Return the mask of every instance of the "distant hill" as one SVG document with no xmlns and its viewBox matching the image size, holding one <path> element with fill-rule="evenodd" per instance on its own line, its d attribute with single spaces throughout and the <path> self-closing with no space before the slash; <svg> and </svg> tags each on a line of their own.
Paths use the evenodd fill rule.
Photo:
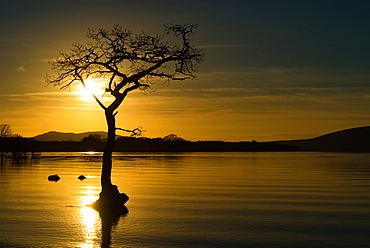
<svg viewBox="0 0 370 248">
<path fill-rule="evenodd" d="M 363 126 L 365 127 L 360 127 L 343 130 L 331 133 L 314 138 L 310 139 L 298 140 L 276 141 L 276 143 L 288 145 L 295 146 L 305 151 L 327 151 L 350 152 L 370 152 L 370 126 Z"/>
<path fill-rule="evenodd" d="M 33 138 L 39 141 L 80 141 L 85 137 L 89 136 L 91 134 L 96 134 L 101 135 L 101 138 L 104 139 L 108 136 L 106 132 L 98 131 L 87 132 L 79 133 L 67 133 L 61 132 L 51 131 L 34 137 Z"/>
</svg>

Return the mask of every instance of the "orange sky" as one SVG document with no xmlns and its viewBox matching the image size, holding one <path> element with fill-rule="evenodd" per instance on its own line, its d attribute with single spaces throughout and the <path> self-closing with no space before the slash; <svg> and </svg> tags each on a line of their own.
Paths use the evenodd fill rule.
<svg viewBox="0 0 370 248">
<path fill-rule="evenodd" d="M 190 140 L 252 140 L 263 141 L 289 139 L 310 138 L 333 131 L 370 124 L 369 51 L 370 36 L 364 31 L 369 27 L 370 21 L 367 11 L 370 5 L 362 1 L 323 1 L 285 1 L 279 5 L 274 1 L 214 1 L 212 9 L 203 1 L 176 1 L 176 5 L 165 1 L 156 4 L 152 1 L 108 1 L 86 5 L 86 1 L 66 1 L 58 3 L 47 1 L 27 1 L 15 0 L 2 5 L 0 12 L 1 25 L 0 44 L 0 124 L 10 124 L 14 133 L 29 137 L 50 131 L 73 132 L 102 131 L 106 129 L 102 109 L 94 102 L 84 101 L 75 89 L 62 91 L 51 86 L 45 87 L 44 75 L 51 72 L 47 61 L 55 58 L 59 51 L 67 52 L 73 42 L 86 42 L 85 35 L 87 28 L 111 27 L 116 23 L 140 33 L 140 29 L 152 34 L 162 33 L 164 23 L 200 23 L 192 40 L 197 46 L 205 49 L 205 61 L 199 66 L 196 80 L 154 86 L 153 91 L 145 94 L 134 92 L 126 98 L 117 115 L 117 126 L 128 129 L 143 126 L 148 137 L 162 137 L 171 133 Z"/>
</svg>

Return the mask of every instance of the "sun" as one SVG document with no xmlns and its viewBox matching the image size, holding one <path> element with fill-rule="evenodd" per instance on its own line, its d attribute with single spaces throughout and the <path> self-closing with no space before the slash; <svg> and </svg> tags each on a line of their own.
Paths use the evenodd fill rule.
<svg viewBox="0 0 370 248">
<path fill-rule="evenodd" d="M 78 84 L 78 88 L 75 92 L 78 96 L 79 99 L 83 101 L 95 101 L 94 97 L 91 95 L 93 94 L 99 98 L 103 97 L 105 86 L 105 84 L 103 80 L 98 78 L 89 78 L 85 80 L 85 82 L 86 88 L 84 88 L 82 84 Z"/>
</svg>

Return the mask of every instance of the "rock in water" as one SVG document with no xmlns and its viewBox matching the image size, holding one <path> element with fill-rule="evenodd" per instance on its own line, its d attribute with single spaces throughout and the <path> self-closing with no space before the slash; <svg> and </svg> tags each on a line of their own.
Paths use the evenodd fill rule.
<svg viewBox="0 0 370 248">
<path fill-rule="evenodd" d="M 56 174 L 54 175 L 50 175 L 48 178 L 49 181 L 55 181 L 56 182 L 60 180 L 61 178 Z"/>
<path fill-rule="evenodd" d="M 77 178 L 81 180 L 83 180 L 87 178 L 83 175 L 81 175 Z"/>
</svg>

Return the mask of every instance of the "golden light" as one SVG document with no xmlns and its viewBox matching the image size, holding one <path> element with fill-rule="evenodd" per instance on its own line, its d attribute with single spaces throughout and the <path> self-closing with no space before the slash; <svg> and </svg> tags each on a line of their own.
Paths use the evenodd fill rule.
<svg viewBox="0 0 370 248">
<path fill-rule="evenodd" d="M 98 199 L 99 187 L 87 186 L 88 187 L 84 187 L 84 194 L 81 198 L 81 205 L 84 206 L 88 205 L 92 203 Z"/>
<path fill-rule="evenodd" d="M 96 247 L 96 242 L 99 238 L 98 237 L 99 232 L 98 231 L 98 226 L 100 222 L 99 219 L 100 221 L 99 215 L 97 211 L 87 206 L 86 205 L 90 204 L 96 200 L 97 200 L 97 196 L 96 196 L 98 189 L 97 187 L 85 187 L 84 195 L 81 198 L 82 205 L 81 212 L 82 221 L 84 232 L 85 238 L 85 242 L 78 247 L 90 248 L 95 247 Z"/>
<path fill-rule="evenodd" d="M 81 152 L 85 155 L 98 155 L 99 153 L 100 152 L 92 151 L 84 151 L 86 152 Z"/>
<path fill-rule="evenodd" d="M 78 84 L 78 90 L 74 93 L 78 94 L 78 98 L 83 101 L 95 101 L 94 97 L 91 95 L 93 94 L 99 98 L 100 98 L 104 95 L 105 89 L 105 84 L 104 79 L 96 78 L 89 78 L 85 80 L 86 89 L 82 84 Z"/>
</svg>

